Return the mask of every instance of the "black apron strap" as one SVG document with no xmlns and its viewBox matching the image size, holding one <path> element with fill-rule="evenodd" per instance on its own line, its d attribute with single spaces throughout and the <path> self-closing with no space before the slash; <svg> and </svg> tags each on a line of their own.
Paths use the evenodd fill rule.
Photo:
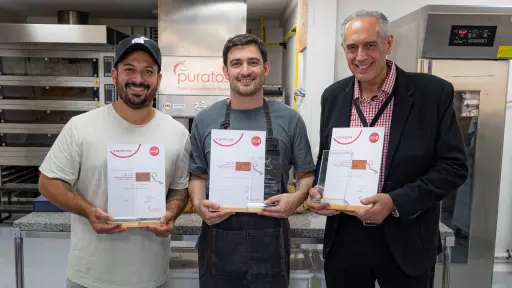
<svg viewBox="0 0 512 288">
<path fill-rule="evenodd" d="M 364 127 L 370 127 L 374 127 L 384 112 L 391 102 L 394 96 L 393 94 L 390 94 L 375 115 L 370 124 L 370 126 L 368 126 L 368 123 L 356 99 L 353 99 L 353 104 L 355 108 L 360 120 Z"/>
<path fill-rule="evenodd" d="M 268 101 L 264 99 L 263 108 L 265 115 L 266 121 L 267 137 L 273 138 L 273 131 L 272 122 L 270 114 L 270 110 L 268 105 Z"/>
<path fill-rule="evenodd" d="M 221 122 L 220 127 L 221 129 L 226 130 L 229 128 L 230 124 L 230 115 L 231 105 L 230 101 L 227 101 L 227 106 L 225 112 L 225 117 L 223 121 Z"/>
<path fill-rule="evenodd" d="M 263 109 L 265 114 L 266 124 L 267 133 L 267 137 L 272 138 L 273 138 L 273 132 L 272 123 L 268 101 L 264 98 Z M 220 123 L 220 128 L 223 129 L 228 129 L 230 126 L 230 117 L 231 103 L 228 99 L 227 104 L 226 110 L 225 112 L 225 116 L 224 120 Z"/>
</svg>

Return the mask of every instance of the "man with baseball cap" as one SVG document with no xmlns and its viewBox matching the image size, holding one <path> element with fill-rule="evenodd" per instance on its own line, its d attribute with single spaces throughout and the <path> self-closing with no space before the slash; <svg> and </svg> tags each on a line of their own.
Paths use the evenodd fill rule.
<svg viewBox="0 0 512 288">
<path fill-rule="evenodd" d="M 189 134 L 185 127 L 171 117 L 153 108 L 152 103 L 161 81 L 161 54 L 157 44 L 144 36 L 136 35 L 122 40 L 116 47 L 116 57 L 112 78 L 115 84 L 118 98 L 116 102 L 74 117 L 66 124 L 40 167 L 39 191 L 56 205 L 71 213 L 71 241 L 67 273 L 67 287 L 110 288 L 147 288 L 164 287 L 167 280 L 170 257 L 170 236 L 174 222 L 184 209 L 188 200 L 188 167 L 190 147 Z M 147 228 L 125 228 L 118 224 L 107 224 L 111 217 L 106 211 L 108 194 L 107 147 L 108 143 L 131 144 L 147 143 L 162 145 L 165 149 L 165 184 L 167 188 L 166 214 L 160 220 L 160 224 Z"/>
</svg>

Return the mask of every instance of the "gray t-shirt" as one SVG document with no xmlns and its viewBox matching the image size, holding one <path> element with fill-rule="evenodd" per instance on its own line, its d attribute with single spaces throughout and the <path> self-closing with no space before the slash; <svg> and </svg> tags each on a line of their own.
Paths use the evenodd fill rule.
<svg viewBox="0 0 512 288">
<path fill-rule="evenodd" d="M 312 157 L 310 145 L 305 124 L 299 113 L 289 107 L 281 102 L 269 98 L 268 102 L 272 123 L 274 137 L 278 139 L 280 153 L 282 160 L 282 171 L 285 184 L 287 184 L 289 177 L 289 172 L 292 165 L 297 172 L 306 172 L 315 170 L 315 165 Z M 209 168 L 211 143 L 210 137 L 212 129 L 220 129 L 220 123 L 224 120 L 227 103 L 224 99 L 208 107 L 197 114 L 192 125 L 191 134 L 191 152 L 189 166 L 189 171 L 193 174 L 208 174 Z M 266 121 L 263 106 L 257 108 L 244 110 L 231 109 L 230 116 L 230 130 L 255 130 L 266 131 Z M 208 180 L 207 182 L 207 192 L 208 190 Z"/>
</svg>

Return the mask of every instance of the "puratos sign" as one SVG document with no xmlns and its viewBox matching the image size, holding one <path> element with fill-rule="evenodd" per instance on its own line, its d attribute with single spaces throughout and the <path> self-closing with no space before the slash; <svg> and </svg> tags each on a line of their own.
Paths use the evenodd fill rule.
<svg viewBox="0 0 512 288">
<path fill-rule="evenodd" d="M 209 95 L 213 96 L 220 95 L 229 95 L 229 82 L 224 76 L 222 69 L 223 65 L 222 61 L 222 57 L 192 57 L 162 56 L 162 82 L 159 90 L 159 94 L 185 95 Z"/>
</svg>

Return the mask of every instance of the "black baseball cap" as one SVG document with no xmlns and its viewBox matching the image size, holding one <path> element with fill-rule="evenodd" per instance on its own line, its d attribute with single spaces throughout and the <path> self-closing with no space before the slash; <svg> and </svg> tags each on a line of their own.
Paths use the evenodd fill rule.
<svg viewBox="0 0 512 288">
<path fill-rule="evenodd" d="M 132 52 L 137 51 L 144 51 L 150 55 L 154 59 L 157 64 L 160 72 L 161 70 L 161 54 L 160 49 L 156 43 L 152 40 L 142 35 L 137 34 L 131 36 L 124 39 L 118 43 L 115 49 L 115 60 L 114 67 L 125 57 Z"/>
</svg>

